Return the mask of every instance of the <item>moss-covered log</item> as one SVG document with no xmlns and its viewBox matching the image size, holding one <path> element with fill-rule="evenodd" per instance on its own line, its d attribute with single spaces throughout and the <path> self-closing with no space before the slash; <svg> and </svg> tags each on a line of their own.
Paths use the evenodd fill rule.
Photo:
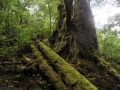
<svg viewBox="0 0 120 90">
<path fill-rule="evenodd" d="M 91 77 L 89 77 L 85 76 L 88 78 L 88 80 L 82 75 L 75 69 L 71 66 L 62 58 L 56 53 L 48 47 L 41 42 L 40 43 L 39 41 L 37 46 L 39 46 L 38 49 L 35 45 L 31 45 L 32 50 L 32 54 L 25 56 L 23 55 L 24 60 L 22 60 L 25 64 L 26 62 L 26 68 L 27 72 L 35 71 L 36 73 L 36 66 L 39 66 L 39 70 L 45 75 L 54 87 L 55 89 L 60 90 L 64 88 L 64 90 L 88 90 L 95 87 L 96 88 L 91 90 L 96 90 L 98 89 L 94 86 L 88 81 Z M 119 80 L 120 80 L 120 77 L 116 70 L 111 66 L 109 62 L 107 62 L 103 59 L 102 59 L 95 55 L 91 54 L 91 57 L 97 59 L 95 60 L 99 61 L 99 64 L 95 65 L 99 67 L 103 70 L 103 72 L 110 73 L 105 75 L 110 75 L 114 77 L 115 75 L 115 78 L 113 79 Z M 96 70 L 95 74 L 97 72 Z M 95 82 L 94 85 L 96 85 Z M 32 57 L 27 57 L 30 56 Z M 92 66 L 91 68 L 93 68 Z M 37 72 L 39 72 L 38 70 Z M 95 78 L 97 78 L 96 76 Z M 34 56 L 31 56 L 32 55 Z M 117 76 L 117 79 L 116 78 Z"/>
<path fill-rule="evenodd" d="M 64 81 L 71 90 L 98 90 L 95 86 L 82 75 L 73 67 L 70 65 L 62 58 L 52 50 L 41 42 L 39 42 L 39 47 L 40 49 L 43 53 L 48 59 L 48 60 L 53 66 L 53 68 L 54 66 L 56 70 L 63 79 Z"/>
<path fill-rule="evenodd" d="M 120 80 L 120 74 L 118 74 L 118 73 L 115 69 L 115 67 L 114 69 L 110 63 L 105 61 L 104 59 L 98 58 L 99 62 L 100 65 L 106 69 L 119 80 Z"/>
<path fill-rule="evenodd" d="M 55 88 L 57 90 L 63 90 L 61 89 L 65 90 L 69 90 L 65 84 L 63 83 L 61 77 L 52 69 L 53 68 L 48 65 L 47 60 L 44 59 L 40 53 L 34 46 L 35 45 L 31 45 L 31 47 L 33 51 L 33 52 L 36 57 L 38 61 L 40 71 L 46 76 Z"/>
</svg>

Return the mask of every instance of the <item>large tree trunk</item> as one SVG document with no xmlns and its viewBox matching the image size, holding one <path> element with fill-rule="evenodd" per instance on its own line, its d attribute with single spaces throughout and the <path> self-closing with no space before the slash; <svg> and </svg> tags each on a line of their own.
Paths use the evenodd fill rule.
<svg viewBox="0 0 120 90">
<path fill-rule="evenodd" d="M 77 60 L 79 58 L 89 58 L 90 55 L 89 54 L 94 52 L 94 51 L 98 49 L 98 47 L 96 35 L 95 27 L 92 13 L 90 9 L 89 2 L 88 4 L 87 0 L 59 0 L 58 11 L 58 20 L 57 24 L 56 29 L 53 33 L 53 34 L 50 39 L 49 38 L 51 45 L 52 43 L 52 48 L 61 56 L 67 60 L 74 59 L 72 60 Z"/>
</svg>

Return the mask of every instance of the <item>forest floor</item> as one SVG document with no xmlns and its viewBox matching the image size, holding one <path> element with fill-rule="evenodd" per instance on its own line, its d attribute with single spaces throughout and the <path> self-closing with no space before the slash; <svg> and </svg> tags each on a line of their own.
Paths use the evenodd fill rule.
<svg viewBox="0 0 120 90">
<path fill-rule="evenodd" d="M 21 62 L 15 65 L 14 65 L 13 61 L 7 60 L 5 61 L 2 63 L 1 62 L 0 69 L 0 88 L 4 87 L 8 87 L 12 89 L 14 88 L 16 90 L 53 90 L 53 88 L 48 80 L 43 76 L 40 75 L 42 75 L 41 72 L 32 73 L 30 72 L 19 72 L 14 70 L 14 67 L 15 69 L 16 65 L 20 65 L 20 67 L 22 63 Z M 2 90 L 1 88 L 0 90 Z"/>
<path fill-rule="evenodd" d="M 12 60 L 6 59 L 8 60 L 0 60 L 0 88 L 3 87 L 17 88 L 15 89 L 18 90 L 55 90 L 53 86 L 52 85 L 43 74 L 39 71 L 34 73 L 30 71 L 28 72 L 20 72 L 13 70 L 17 67 L 15 66 L 25 65 L 21 62 L 21 58 L 19 57 L 14 57 L 14 58 L 17 62 L 17 63 Z M 72 61 L 67 62 L 74 67 L 83 75 L 90 81 L 100 90 L 120 90 L 120 81 L 110 73 L 104 68 L 102 66 L 98 65 L 91 61 L 83 60 L 81 60 L 79 65 L 78 62 Z M 30 56 L 30 54 L 27 55 Z"/>
<path fill-rule="evenodd" d="M 79 66 L 81 67 L 77 66 L 76 69 L 89 80 L 96 86 L 98 86 L 96 87 L 100 90 L 120 90 L 120 84 L 119 80 L 110 73 L 106 69 L 99 65 L 97 65 L 93 62 L 91 62 L 83 60 L 81 63 L 83 63 Z"/>
</svg>

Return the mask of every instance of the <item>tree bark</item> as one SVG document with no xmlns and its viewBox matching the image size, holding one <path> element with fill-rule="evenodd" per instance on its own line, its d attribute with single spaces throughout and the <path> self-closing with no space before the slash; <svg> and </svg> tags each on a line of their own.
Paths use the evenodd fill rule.
<svg viewBox="0 0 120 90">
<path fill-rule="evenodd" d="M 77 60 L 79 58 L 89 58 L 90 55 L 88 54 L 95 52 L 98 48 L 97 40 L 96 35 L 95 27 L 92 13 L 90 9 L 89 2 L 88 4 L 87 0 L 59 0 L 58 11 L 58 20 L 57 24 L 56 29 L 53 33 L 53 34 L 49 40 L 55 52 L 56 52 L 61 56 L 67 60 L 73 59 L 71 60 Z"/>
</svg>

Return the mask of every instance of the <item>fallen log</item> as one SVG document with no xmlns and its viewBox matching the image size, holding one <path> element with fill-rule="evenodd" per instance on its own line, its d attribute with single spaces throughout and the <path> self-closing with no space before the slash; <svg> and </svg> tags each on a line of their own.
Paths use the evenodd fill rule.
<svg viewBox="0 0 120 90">
<path fill-rule="evenodd" d="M 70 65 L 62 58 L 56 53 L 48 47 L 41 42 L 38 43 L 40 51 L 44 54 L 47 59 L 48 57 L 48 60 L 46 60 L 52 64 L 52 65 L 56 70 L 67 85 L 69 88 L 69 89 L 74 90 L 98 90 L 97 87 L 94 86 L 91 82 L 78 72 L 75 68 Z"/>
<path fill-rule="evenodd" d="M 32 50 L 38 61 L 40 71 L 46 76 L 55 88 L 57 90 L 63 90 L 61 89 L 66 90 L 71 90 L 69 89 L 68 88 L 62 81 L 61 77 L 58 75 L 60 74 L 58 74 L 53 70 L 51 66 L 48 65 L 47 60 L 44 59 L 40 53 L 39 50 L 38 50 L 33 46 L 35 45 L 31 45 Z"/>
</svg>

